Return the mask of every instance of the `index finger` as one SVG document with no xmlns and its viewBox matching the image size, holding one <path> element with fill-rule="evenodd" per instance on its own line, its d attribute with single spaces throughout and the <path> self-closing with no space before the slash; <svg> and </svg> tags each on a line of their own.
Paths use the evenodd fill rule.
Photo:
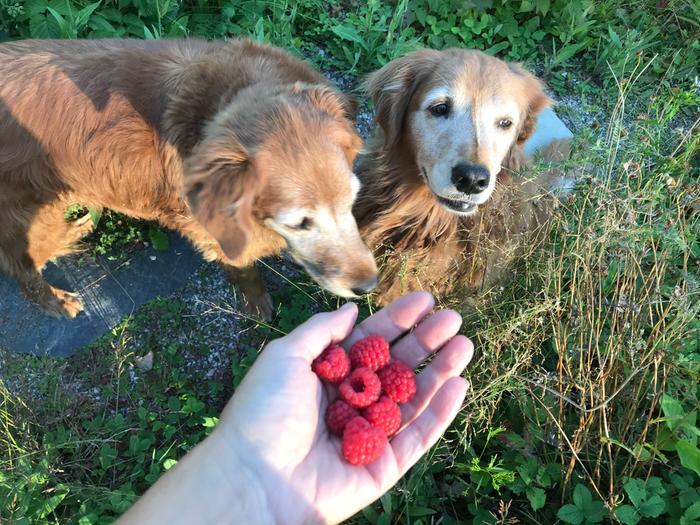
<svg viewBox="0 0 700 525">
<path fill-rule="evenodd" d="M 430 293 L 420 291 L 408 294 L 394 301 L 357 325 L 346 340 L 341 344 L 347 350 L 357 341 L 370 335 L 381 335 L 390 343 L 412 328 L 430 312 L 434 305 L 434 298 Z"/>
</svg>

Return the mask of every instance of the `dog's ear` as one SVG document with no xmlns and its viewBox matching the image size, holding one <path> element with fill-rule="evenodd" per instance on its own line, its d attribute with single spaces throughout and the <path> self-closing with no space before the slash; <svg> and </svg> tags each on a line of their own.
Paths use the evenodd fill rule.
<svg viewBox="0 0 700 525">
<path fill-rule="evenodd" d="M 339 123 L 331 137 L 343 150 L 351 167 L 362 145 L 362 140 L 355 130 L 352 124 L 357 107 L 356 100 L 352 97 L 340 93 L 328 86 L 316 85 L 305 88 L 303 92 L 314 106 L 330 116 Z"/>
<path fill-rule="evenodd" d="M 385 136 L 385 143 L 389 146 L 395 145 L 400 138 L 414 93 L 424 77 L 428 75 L 434 68 L 437 52 L 430 50 L 422 50 L 414 52 L 390 62 L 377 71 L 369 75 L 363 85 L 363 90 L 373 101 L 375 112 L 375 120 L 381 127 Z"/>
<path fill-rule="evenodd" d="M 524 77 L 527 102 L 527 107 L 525 111 L 525 116 L 518 132 L 517 142 L 518 146 L 522 146 L 532 134 L 534 131 L 538 115 L 544 108 L 551 106 L 552 101 L 545 93 L 543 84 L 538 79 L 519 64 L 512 63 L 507 65 L 511 71 L 519 76 Z"/>
<path fill-rule="evenodd" d="M 293 86 L 293 92 L 303 94 L 317 107 L 322 111 L 328 114 L 333 118 L 337 120 L 353 120 L 356 115 L 358 105 L 356 100 L 353 96 L 342 93 L 326 85 L 311 85 L 298 82 Z"/>
<path fill-rule="evenodd" d="M 219 243 L 227 257 L 234 259 L 242 254 L 246 246 L 254 219 L 253 208 L 255 200 L 265 183 L 265 175 L 257 163 L 233 137 L 223 139 L 206 141 L 197 146 L 185 163 L 184 197 L 194 217 Z"/>
<path fill-rule="evenodd" d="M 352 167 L 357 156 L 363 145 L 362 139 L 351 125 L 341 125 L 333 134 L 333 138 L 342 149 L 347 159 L 349 166 Z"/>
</svg>

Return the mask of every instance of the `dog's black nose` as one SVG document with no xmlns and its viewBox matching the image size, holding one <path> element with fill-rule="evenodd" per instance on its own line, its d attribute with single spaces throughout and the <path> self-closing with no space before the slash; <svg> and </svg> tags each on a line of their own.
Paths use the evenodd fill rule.
<svg viewBox="0 0 700 525">
<path fill-rule="evenodd" d="M 483 191 L 489 186 L 489 171 L 483 166 L 465 163 L 459 163 L 452 168 L 451 180 L 459 192 L 466 194 L 475 194 Z"/>
<path fill-rule="evenodd" d="M 358 286 L 352 288 L 352 292 L 356 295 L 362 295 L 371 291 L 377 286 L 378 282 L 378 278 L 379 277 L 375 276 L 370 279 L 362 283 Z"/>
</svg>

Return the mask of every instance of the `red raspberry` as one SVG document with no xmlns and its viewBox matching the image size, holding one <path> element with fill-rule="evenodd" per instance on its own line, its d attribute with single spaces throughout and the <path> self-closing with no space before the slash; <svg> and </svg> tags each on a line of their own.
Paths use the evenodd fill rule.
<svg viewBox="0 0 700 525">
<path fill-rule="evenodd" d="M 387 436 L 381 428 L 373 427 L 367 420 L 362 417 L 358 416 L 349 421 L 346 426 L 343 434 L 342 445 L 342 453 L 347 462 L 354 465 L 366 465 L 376 460 L 383 452 L 387 443 Z"/>
<path fill-rule="evenodd" d="M 353 368 L 366 367 L 374 371 L 379 369 L 389 363 L 390 359 L 389 345 L 383 337 L 378 335 L 371 335 L 353 344 L 349 352 L 350 360 Z"/>
<path fill-rule="evenodd" d="M 362 413 L 363 417 L 373 426 L 380 428 L 386 433 L 387 437 L 391 437 L 397 432 L 401 425 L 401 412 L 399 406 L 391 399 L 383 394 L 377 402 L 364 409 Z"/>
<path fill-rule="evenodd" d="M 401 404 L 410 401 L 415 394 L 416 390 L 415 376 L 413 370 L 400 360 L 395 360 L 390 363 L 378 371 L 377 374 L 381 382 L 383 393 L 397 403 Z"/>
<path fill-rule="evenodd" d="M 358 411 L 341 399 L 337 399 L 329 405 L 326 411 L 325 418 L 326 423 L 330 431 L 335 434 L 342 435 L 345 427 L 348 422 L 359 415 Z"/>
<path fill-rule="evenodd" d="M 338 383 L 346 377 L 350 370 L 350 361 L 344 349 L 337 345 L 331 345 L 323 351 L 324 352 L 312 362 L 312 370 L 317 374 L 319 378 L 323 379 L 332 383 Z"/>
<path fill-rule="evenodd" d="M 362 408 L 370 405 L 376 401 L 380 396 L 381 388 L 380 380 L 374 372 L 368 368 L 363 367 L 353 370 L 343 381 L 339 387 L 339 391 L 340 397 L 353 407 L 358 408 Z"/>
</svg>

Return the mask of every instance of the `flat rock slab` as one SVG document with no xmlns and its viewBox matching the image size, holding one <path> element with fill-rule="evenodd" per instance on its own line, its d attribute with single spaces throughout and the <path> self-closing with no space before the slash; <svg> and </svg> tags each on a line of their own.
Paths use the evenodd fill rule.
<svg viewBox="0 0 700 525">
<path fill-rule="evenodd" d="M 105 258 L 71 256 L 60 258 L 56 264 L 49 264 L 44 272 L 45 277 L 52 285 L 79 293 L 86 310 L 72 320 L 50 318 L 23 297 L 14 281 L 0 274 L 0 347 L 11 351 L 58 357 L 70 356 L 78 349 L 93 342 L 146 302 L 158 296 L 168 296 L 181 287 L 204 261 L 186 240 L 170 232 L 170 249 L 161 252 L 148 247 L 135 253 L 127 261 L 121 262 L 110 261 Z"/>
<path fill-rule="evenodd" d="M 525 144 L 524 149 L 527 155 L 532 155 L 538 150 L 556 140 L 571 139 L 573 134 L 551 108 L 545 108 L 538 116 L 535 132 Z"/>
<path fill-rule="evenodd" d="M 150 247 L 138 251 L 125 263 L 118 263 L 102 258 L 92 261 L 90 257 L 71 256 L 62 258 L 55 264 L 49 264 L 44 273 L 49 283 L 67 290 L 80 292 L 86 310 L 73 320 L 49 318 L 21 295 L 14 281 L 0 274 L 0 349 L 58 357 L 69 356 L 82 347 L 91 343 L 118 324 L 124 317 L 133 313 L 140 306 L 156 297 L 167 297 L 182 287 L 194 274 L 203 261 L 188 242 L 175 234 L 170 232 L 170 248 L 164 252 L 159 252 Z M 554 140 L 572 137 L 572 133 L 550 108 L 540 114 L 535 132 L 524 147 L 529 155 Z"/>
</svg>

